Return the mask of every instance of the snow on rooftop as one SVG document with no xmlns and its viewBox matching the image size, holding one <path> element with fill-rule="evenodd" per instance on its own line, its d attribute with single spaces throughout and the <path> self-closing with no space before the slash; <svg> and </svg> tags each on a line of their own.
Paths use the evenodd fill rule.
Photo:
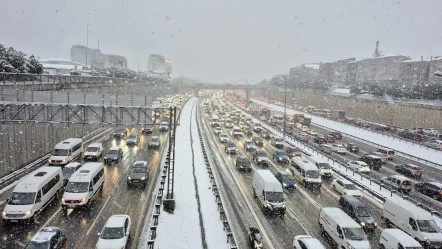
<svg viewBox="0 0 442 249">
<path fill-rule="evenodd" d="M 199 140 L 197 128 L 195 120 L 195 109 L 191 119 L 191 113 L 192 107 L 197 99 L 194 97 L 187 102 L 182 111 L 180 126 L 177 127 L 176 134 L 176 140 L 179 141 L 179 149 L 176 150 L 175 167 L 175 195 L 176 207 L 173 215 L 163 211 L 159 217 L 159 221 L 155 243 L 155 248 L 202 248 L 202 243 L 200 221 L 198 209 L 193 171 L 193 166 L 191 144 L 190 124 L 192 120 L 192 135 L 194 151 L 195 176 L 197 181 L 202 215 L 202 222 L 205 232 L 206 241 L 209 248 L 229 248 L 226 237 L 214 197 L 211 189 L 211 185 L 205 165 Z"/>
</svg>

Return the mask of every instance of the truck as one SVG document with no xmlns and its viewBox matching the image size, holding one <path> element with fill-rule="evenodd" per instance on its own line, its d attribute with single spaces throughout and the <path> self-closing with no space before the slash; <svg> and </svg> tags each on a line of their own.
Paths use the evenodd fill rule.
<svg viewBox="0 0 442 249">
<path fill-rule="evenodd" d="M 308 118 L 303 115 L 305 114 L 294 114 L 293 118 L 293 122 L 294 122 L 296 126 L 296 123 L 299 123 L 304 126 L 308 126 L 309 127 L 311 122 L 311 118 Z"/>
<path fill-rule="evenodd" d="M 256 170 L 253 176 L 253 180 L 252 185 L 253 189 L 254 197 L 258 199 L 259 203 L 260 203 L 265 214 L 276 213 L 283 215 L 285 214 L 286 208 L 284 197 L 283 189 L 281 184 L 271 172 L 270 170 Z"/>
</svg>

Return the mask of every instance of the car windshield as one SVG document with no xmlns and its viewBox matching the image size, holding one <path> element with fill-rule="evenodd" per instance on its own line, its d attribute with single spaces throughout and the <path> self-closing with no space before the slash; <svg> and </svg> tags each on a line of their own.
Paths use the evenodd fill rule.
<svg viewBox="0 0 442 249">
<path fill-rule="evenodd" d="M 108 227 L 104 228 L 101 234 L 101 239 L 120 239 L 124 237 L 124 231 L 123 227 Z"/>
<path fill-rule="evenodd" d="M 13 192 L 11 195 L 11 196 L 8 201 L 8 204 L 11 205 L 29 205 L 34 203 L 36 193 L 34 192 L 28 192 L 24 193 L 18 192 Z"/>
<path fill-rule="evenodd" d="M 155 142 L 159 141 L 159 138 L 157 137 L 151 137 L 150 141 L 153 142 Z"/>
<path fill-rule="evenodd" d="M 278 142 L 283 142 L 283 139 L 281 138 L 276 138 L 275 141 Z"/>
<path fill-rule="evenodd" d="M 142 173 L 146 172 L 146 167 L 136 167 L 134 166 L 131 171 L 133 173 Z"/>
<path fill-rule="evenodd" d="M 68 156 L 69 152 L 69 150 L 67 149 L 54 149 L 52 153 L 53 156 Z"/>
<path fill-rule="evenodd" d="M 434 220 L 417 220 L 417 224 L 421 232 L 434 233 L 439 233 L 440 229 L 439 228 Z"/>
<path fill-rule="evenodd" d="M 320 168 L 323 169 L 331 169 L 331 166 L 327 163 L 319 163 Z"/>
<path fill-rule="evenodd" d="M 68 183 L 66 187 L 65 192 L 74 193 L 83 193 L 88 192 L 89 182 L 68 182 Z"/>
<path fill-rule="evenodd" d="M 282 181 L 290 181 L 291 179 L 291 177 L 287 174 L 281 174 L 281 177 Z"/>
<path fill-rule="evenodd" d="M 123 133 L 124 131 L 124 129 L 116 129 L 114 133 Z"/>
<path fill-rule="evenodd" d="M 63 176 L 64 178 L 68 178 L 77 170 L 74 168 L 68 167 L 64 167 L 66 168 L 63 168 L 62 173 L 63 171 Z"/>
<path fill-rule="evenodd" d="M 343 228 L 344 235 L 346 239 L 351 240 L 359 241 L 366 240 L 366 236 L 363 229 L 361 228 Z"/>
<path fill-rule="evenodd" d="M 344 184 L 345 189 L 350 190 L 357 190 L 356 186 L 353 184 Z"/>
<path fill-rule="evenodd" d="M 306 176 L 310 178 L 319 178 L 320 176 L 320 174 L 318 170 L 307 170 L 306 172 Z"/>
<path fill-rule="evenodd" d="M 284 200 L 284 194 L 281 192 L 266 192 L 266 200 L 270 202 L 283 202 Z"/>
<path fill-rule="evenodd" d="M 86 150 L 88 152 L 96 152 L 100 149 L 97 147 L 87 147 Z"/>
<path fill-rule="evenodd" d="M 109 150 L 107 154 L 108 155 L 117 155 L 118 154 L 118 150 Z"/>
<path fill-rule="evenodd" d="M 129 136 L 129 139 L 136 139 L 136 135 L 133 134 Z"/>
<path fill-rule="evenodd" d="M 26 249 L 49 249 L 50 247 L 50 241 L 38 242 L 33 241 L 29 243 L 25 248 Z"/>
<path fill-rule="evenodd" d="M 371 217 L 371 213 L 369 208 L 365 207 L 357 207 L 356 210 L 356 215 L 359 217 Z"/>
<path fill-rule="evenodd" d="M 285 153 L 282 151 L 277 151 L 274 153 L 278 156 L 285 156 Z"/>
</svg>

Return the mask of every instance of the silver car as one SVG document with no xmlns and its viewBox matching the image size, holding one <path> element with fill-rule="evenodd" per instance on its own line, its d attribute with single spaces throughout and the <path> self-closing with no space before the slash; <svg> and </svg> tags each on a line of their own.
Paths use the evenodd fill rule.
<svg viewBox="0 0 442 249">
<path fill-rule="evenodd" d="M 148 148 L 154 148 L 158 149 L 160 146 L 160 137 L 158 136 L 151 136 L 148 141 Z"/>
<path fill-rule="evenodd" d="M 140 138 L 139 134 L 133 133 L 132 134 L 131 133 L 127 139 L 127 145 L 137 145 L 139 142 Z"/>
</svg>

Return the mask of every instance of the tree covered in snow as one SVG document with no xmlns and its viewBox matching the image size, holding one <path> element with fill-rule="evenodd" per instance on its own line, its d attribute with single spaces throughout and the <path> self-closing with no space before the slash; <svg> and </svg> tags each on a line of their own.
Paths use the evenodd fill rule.
<svg viewBox="0 0 442 249">
<path fill-rule="evenodd" d="M 43 73 L 43 67 L 36 58 L 32 54 L 28 59 L 26 54 L 20 51 L 18 51 L 11 47 L 7 48 L 0 44 L 0 72 L 22 73 L 26 73 L 39 74 Z"/>
</svg>

